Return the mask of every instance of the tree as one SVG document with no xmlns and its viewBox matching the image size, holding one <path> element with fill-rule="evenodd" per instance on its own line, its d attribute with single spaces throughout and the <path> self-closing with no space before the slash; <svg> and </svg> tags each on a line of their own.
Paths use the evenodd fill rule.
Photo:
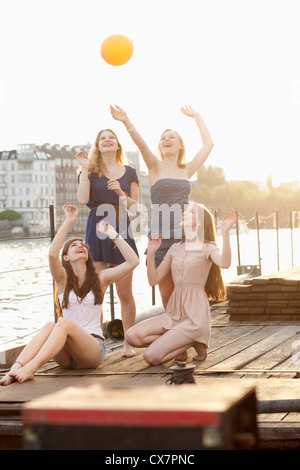
<svg viewBox="0 0 300 470">
<path fill-rule="evenodd" d="M 269 190 L 269 193 L 272 194 L 273 188 L 272 175 L 270 174 L 268 174 L 267 181 L 266 183 Z"/>
<path fill-rule="evenodd" d="M 12 210 L 5 210 L 0 213 L 0 220 L 11 220 L 9 221 L 17 220 L 22 218 L 22 215 L 16 211 Z"/>
<path fill-rule="evenodd" d="M 211 166 L 203 166 L 198 170 L 197 175 L 197 179 L 199 183 L 204 185 L 213 187 L 226 185 L 226 179 L 224 170 L 221 168 L 213 166 L 209 165 Z"/>
</svg>

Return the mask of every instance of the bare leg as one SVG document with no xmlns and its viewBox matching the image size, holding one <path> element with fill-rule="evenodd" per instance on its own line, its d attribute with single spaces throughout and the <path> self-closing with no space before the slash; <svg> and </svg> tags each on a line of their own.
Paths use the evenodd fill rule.
<svg viewBox="0 0 300 470">
<path fill-rule="evenodd" d="M 129 344 L 136 347 L 143 348 L 147 347 L 160 337 L 167 331 L 162 327 L 158 316 L 151 318 L 147 319 L 136 324 L 127 331 L 126 335 L 126 339 Z"/>
<path fill-rule="evenodd" d="M 174 287 L 174 286 L 171 273 L 168 273 L 168 274 L 159 284 L 160 293 L 163 305 L 166 310 L 167 303 L 173 291 Z M 175 358 L 180 361 L 184 361 L 188 358 L 188 354 L 187 351 L 185 351 L 177 357 Z"/>
<path fill-rule="evenodd" d="M 136 314 L 136 307 L 132 291 L 132 278 L 133 274 L 131 272 L 123 279 L 115 283 L 118 296 L 120 300 L 121 308 L 121 314 L 124 332 L 124 336 L 129 328 L 133 326 L 135 322 Z M 131 357 L 135 356 L 135 353 L 130 345 L 124 337 L 123 357 Z M 107 267 L 107 263 L 101 262 L 95 262 L 95 268 L 97 272 Z"/>
<path fill-rule="evenodd" d="M 185 351 L 183 353 L 178 355 L 175 359 L 179 361 L 186 361 L 188 358 L 188 353 L 189 352 Z"/>
<path fill-rule="evenodd" d="M 135 353 L 130 345 L 126 339 L 126 334 L 127 330 L 135 324 L 136 312 L 136 307 L 132 291 L 132 281 L 133 273 L 129 273 L 125 278 L 121 280 L 116 282 L 116 287 L 118 295 L 121 305 L 121 314 L 124 332 L 124 338 L 123 357 L 131 357 L 135 356 Z"/>
<path fill-rule="evenodd" d="M 206 345 L 203 343 L 194 343 L 193 346 L 196 351 L 197 355 L 192 358 L 195 360 L 205 360 L 207 356 L 207 352 Z"/>
<path fill-rule="evenodd" d="M 2 379 L 0 383 L 2 385 L 8 385 L 16 381 L 16 379 L 13 374 L 20 368 L 25 365 L 34 358 L 37 353 L 43 345 L 49 336 L 55 326 L 55 322 L 48 322 L 32 339 L 25 347 L 19 355 L 16 361 L 12 366 L 10 370 Z"/>
<path fill-rule="evenodd" d="M 61 354 L 65 360 L 65 349 L 78 365 L 79 368 L 92 368 L 96 367 L 100 360 L 101 356 L 101 349 L 97 341 L 90 335 L 76 324 L 64 318 L 60 318 L 43 344 L 38 351 L 35 356 L 21 367 L 10 374 L 20 382 L 24 382 L 33 378 L 36 371 L 51 359 L 55 357 L 58 362 Z"/>
<path fill-rule="evenodd" d="M 144 354 L 145 361 L 151 365 L 159 365 L 177 357 L 182 354 L 192 345 L 192 341 L 183 334 L 176 330 L 168 330 L 168 331 L 152 343 L 147 349 Z"/>
</svg>

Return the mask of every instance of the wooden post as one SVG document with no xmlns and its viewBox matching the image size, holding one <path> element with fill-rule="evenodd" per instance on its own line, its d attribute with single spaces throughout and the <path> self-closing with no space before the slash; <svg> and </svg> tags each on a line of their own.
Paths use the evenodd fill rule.
<svg viewBox="0 0 300 470">
<path fill-rule="evenodd" d="M 278 217 L 278 213 L 276 210 L 275 214 L 276 232 L 276 236 L 277 254 L 277 266 L 278 272 L 280 269 L 279 250 L 279 228 Z"/>
<path fill-rule="evenodd" d="M 110 284 L 110 304 L 111 316 L 111 320 L 114 320 L 115 318 L 114 300 L 114 291 L 113 284 Z"/>
<path fill-rule="evenodd" d="M 53 288 L 54 308 L 54 318 L 56 323 L 58 319 L 62 314 L 62 310 L 61 310 L 59 302 L 57 288 L 56 283 L 53 279 Z M 49 205 L 49 209 L 50 227 L 50 236 L 51 242 L 52 242 L 55 236 L 55 224 L 54 211 L 54 207 L 53 205 Z"/>
<path fill-rule="evenodd" d="M 256 212 L 256 221 L 257 235 L 258 251 L 258 263 L 260 267 L 260 271 L 261 269 L 261 261 L 260 246 L 260 242 L 259 225 L 259 215 L 257 210 Z"/>
<path fill-rule="evenodd" d="M 155 305 L 155 286 L 152 286 L 152 305 Z"/>
<path fill-rule="evenodd" d="M 239 267 L 241 263 L 240 258 L 240 251 L 239 234 L 239 219 L 238 212 L 236 209 L 235 213 L 236 212 L 237 219 L 236 224 L 236 230 L 237 246 L 238 262 Z"/>
<path fill-rule="evenodd" d="M 291 255 L 292 267 L 294 267 L 294 258 L 293 241 L 293 230 L 294 226 L 293 215 L 293 211 L 290 211 L 290 221 L 291 239 Z"/>
</svg>

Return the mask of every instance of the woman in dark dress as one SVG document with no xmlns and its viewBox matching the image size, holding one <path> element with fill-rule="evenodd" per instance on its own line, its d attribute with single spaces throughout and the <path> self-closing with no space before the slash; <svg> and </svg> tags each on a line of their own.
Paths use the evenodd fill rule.
<svg viewBox="0 0 300 470">
<path fill-rule="evenodd" d="M 191 185 L 189 180 L 205 162 L 214 145 L 208 129 L 200 114 L 189 106 L 182 107 L 181 111 L 186 115 L 194 119 L 200 132 L 203 144 L 201 148 L 190 162 L 185 163 L 185 147 L 182 139 L 176 131 L 168 129 L 162 134 L 159 144 L 159 158 L 154 155 L 129 119 L 125 111 L 117 106 L 111 106 L 111 113 L 114 119 L 123 122 L 132 139 L 139 149 L 148 168 L 152 205 L 151 234 L 161 234 L 162 240 L 160 248 L 155 254 L 156 269 L 162 261 L 169 248 L 175 243 L 182 240 L 182 230 L 180 226 L 182 212 L 188 203 L 191 190 Z M 162 302 L 165 309 L 173 289 L 173 283 L 171 273 L 169 273 L 159 282 L 159 286 Z"/>
<path fill-rule="evenodd" d="M 76 153 L 76 158 L 80 165 L 79 184 L 77 195 L 79 203 L 87 205 L 90 209 L 86 230 L 86 242 L 89 246 L 97 271 L 105 269 L 109 263 L 115 266 L 125 262 L 122 254 L 109 238 L 96 231 L 96 224 L 103 219 L 113 226 L 134 250 L 138 254 L 136 246 L 131 229 L 127 209 L 134 210 L 139 198 L 139 182 L 135 169 L 124 164 L 124 157 L 122 148 L 115 133 L 108 128 L 99 132 L 88 156 L 84 156 L 82 152 Z M 132 272 L 129 275 L 116 283 L 116 287 L 121 306 L 121 311 L 124 333 L 135 323 L 136 307 L 132 292 Z M 135 354 L 129 345 L 124 341 L 123 357 L 130 357 Z"/>
</svg>

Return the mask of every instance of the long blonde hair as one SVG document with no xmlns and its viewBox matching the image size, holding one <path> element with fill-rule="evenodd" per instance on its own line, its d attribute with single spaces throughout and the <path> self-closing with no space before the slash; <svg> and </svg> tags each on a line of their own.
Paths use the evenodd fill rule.
<svg viewBox="0 0 300 470">
<path fill-rule="evenodd" d="M 227 295 L 226 291 L 226 287 L 223 280 L 221 268 L 213 262 L 211 267 L 209 273 L 205 286 L 205 291 L 207 295 L 208 299 L 212 299 L 218 301 L 225 300 Z M 204 232 L 203 227 L 199 226 L 198 230 L 199 232 L 199 236 L 204 236 L 204 243 L 208 243 L 213 244 L 217 246 L 217 237 L 216 224 L 215 219 L 212 213 L 205 207 L 199 204 L 192 204 L 196 208 L 197 220 L 199 221 L 203 220 L 204 226 Z"/>
<path fill-rule="evenodd" d="M 101 135 L 104 131 L 108 131 L 112 133 L 116 139 L 118 144 L 118 147 L 116 155 L 116 159 L 118 164 L 123 165 L 125 162 L 125 156 L 121 145 L 114 131 L 110 129 L 103 129 L 98 132 L 94 143 L 90 149 L 88 155 L 91 164 L 89 170 L 89 174 L 93 173 L 97 173 L 100 179 L 105 172 L 105 165 L 103 161 L 101 153 L 99 149 L 99 142 Z"/>
<path fill-rule="evenodd" d="M 172 129 L 166 129 L 162 134 L 160 138 L 160 142 L 162 137 L 166 132 L 170 131 L 176 133 L 180 141 L 181 147 L 182 147 L 179 151 L 178 157 L 177 164 L 179 168 L 185 168 L 186 166 L 186 151 L 184 143 L 182 138 L 177 131 L 173 131 Z M 160 145 L 158 147 L 158 152 L 160 160 L 163 160 L 164 158 L 161 152 Z"/>
</svg>

